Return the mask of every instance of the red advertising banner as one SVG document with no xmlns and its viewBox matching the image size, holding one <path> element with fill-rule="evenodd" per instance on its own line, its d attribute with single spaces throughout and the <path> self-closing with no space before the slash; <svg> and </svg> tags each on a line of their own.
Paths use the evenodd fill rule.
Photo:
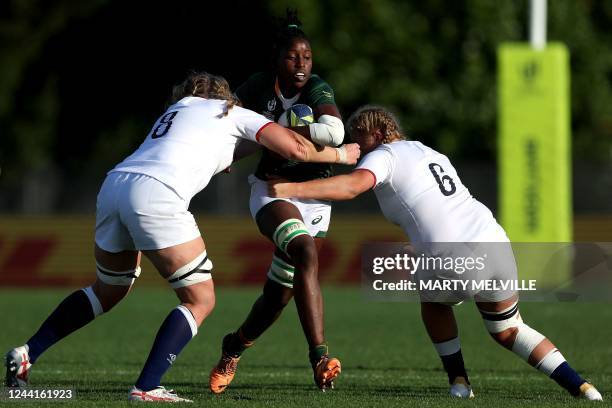
<svg viewBox="0 0 612 408">
<path fill-rule="evenodd" d="M 83 216 L 22 217 L 4 216 L 0 218 L 0 287 L 13 286 L 76 286 L 88 284 L 95 278 L 95 264 L 93 256 L 94 218 Z M 247 217 L 214 217 L 200 216 L 197 220 L 210 257 L 214 265 L 213 275 L 216 283 L 238 285 L 260 283 L 264 281 L 272 257 L 273 245 L 259 233 L 253 221 Z M 368 241 L 402 241 L 407 240 L 401 230 L 387 222 L 381 217 L 333 217 L 328 235 L 322 248 L 319 261 L 321 281 L 335 283 L 358 283 L 360 278 L 360 264 L 361 244 Z M 143 258 L 141 275 L 137 284 L 159 285 L 164 283 L 150 263 Z"/>
<path fill-rule="evenodd" d="M 68 286 L 73 287 L 88 284 L 95 279 L 95 265 L 93 254 L 94 218 L 87 216 L 0 216 L 0 287 L 17 286 Z M 214 279 L 217 284 L 235 285 L 258 284 L 264 281 L 271 259 L 273 246 L 267 239 L 260 235 L 253 221 L 247 217 L 214 217 L 200 216 L 197 221 L 214 265 Z M 334 216 L 329 232 L 322 249 L 319 261 L 321 282 L 335 284 L 358 284 L 360 277 L 361 247 L 365 242 L 388 241 L 407 241 L 406 237 L 398 227 L 392 225 L 381 216 Z M 576 218 L 574 226 L 575 241 L 612 241 L 612 216 Z M 165 283 L 146 259 L 142 263 L 143 272 L 138 281 L 139 285 L 161 285 Z"/>
</svg>

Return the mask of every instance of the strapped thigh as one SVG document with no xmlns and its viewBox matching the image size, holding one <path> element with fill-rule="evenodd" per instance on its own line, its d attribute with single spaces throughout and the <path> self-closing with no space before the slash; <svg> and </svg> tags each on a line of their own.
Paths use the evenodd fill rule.
<svg viewBox="0 0 612 408">
<path fill-rule="evenodd" d="M 103 267 L 98 263 L 96 261 L 97 271 L 97 277 L 103 282 L 109 285 L 120 286 L 131 286 L 141 273 L 141 269 L 139 265 L 134 269 L 118 272 Z"/>
<path fill-rule="evenodd" d="M 305 224 L 301 220 L 294 218 L 290 218 L 280 224 L 276 229 L 273 235 L 273 241 L 278 248 L 287 254 L 287 248 L 290 242 L 294 239 L 301 235 L 310 235 Z"/>
</svg>

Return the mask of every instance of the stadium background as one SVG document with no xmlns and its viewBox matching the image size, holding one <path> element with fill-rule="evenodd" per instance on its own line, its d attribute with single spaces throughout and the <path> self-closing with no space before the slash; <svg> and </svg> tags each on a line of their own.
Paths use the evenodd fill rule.
<svg viewBox="0 0 612 408">
<path fill-rule="evenodd" d="M 7 349 L 27 335 L 67 292 L 90 282 L 95 267 L 92 255 L 95 197 L 105 172 L 138 146 L 164 107 L 172 85 L 181 80 L 189 69 L 202 69 L 226 76 L 233 88 L 268 64 L 271 38 L 270 16 L 282 14 L 286 6 L 297 7 L 314 50 L 314 71 L 328 81 L 336 92 L 337 104 L 345 117 L 364 102 L 391 106 L 399 115 L 407 134 L 449 155 L 472 194 L 498 214 L 496 51 L 502 42 L 527 40 L 528 0 L 395 1 L 391 0 L 160 2 L 105 0 L 70 1 L 14 0 L 0 3 L 0 286 L 1 326 L 16 328 L 0 335 L 0 345 Z M 326 289 L 328 327 L 349 329 L 328 330 L 332 341 L 344 352 L 346 367 L 357 367 L 344 388 L 355 396 L 339 402 L 406 406 L 406 397 L 426 398 L 427 392 L 443 393 L 443 373 L 431 369 L 437 362 L 418 319 L 418 308 L 368 304 L 353 288 L 359 283 L 360 246 L 365 241 L 404 240 L 402 232 L 382 219 L 372 193 L 354 201 L 335 204 L 330 231 L 321 256 L 321 278 Z M 548 39 L 566 44 L 570 52 L 573 226 L 574 241 L 612 241 L 612 2 L 605 0 L 554 0 L 548 4 Z M 185 367 L 196 357 L 209 364 L 217 357 L 217 343 L 230 324 L 238 324 L 255 297 L 270 260 L 271 246 L 258 232 L 248 213 L 248 186 L 246 179 L 258 159 L 250 158 L 214 178 L 205 192 L 195 197 L 191 204 L 215 264 L 218 307 L 207 326 L 208 334 L 186 350 Z M 116 373 L 104 354 L 113 354 L 113 346 L 100 342 L 100 336 L 111 331 L 119 339 L 149 338 L 174 300 L 152 268 L 146 263 L 135 294 L 116 311 L 59 346 L 49 359 L 61 366 L 63 356 L 87 360 L 86 350 L 76 349 L 82 340 L 90 341 L 102 370 L 96 373 L 84 369 L 83 374 L 108 385 L 107 389 L 85 392 L 86 399 L 117 398 L 136 373 L 150 343 L 130 349 L 130 369 Z M 605 362 L 610 360 L 609 330 L 599 324 L 610 319 L 609 308 L 588 303 L 573 306 L 556 304 L 525 305 L 533 320 L 555 339 L 568 338 L 564 325 L 579 322 L 583 326 L 560 346 L 576 358 L 587 346 L 594 352 L 574 361 L 596 381 L 609 383 L 612 376 Z M 489 358 L 507 368 L 495 377 L 473 377 L 498 393 L 485 395 L 483 403 L 496 403 L 499 393 L 505 398 L 532 398 L 531 394 L 514 391 L 522 385 L 556 401 L 558 390 L 535 374 L 526 375 L 525 365 L 489 344 L 464 351 L 471 367 L 490 375 Z M 290 358 L 304 353 L 295 311 L 289 311 L 262 343 L 282 342 L 289 361 L 287 380 L 294 388 L 273 387 L 280 395 L 273 405 L 291 401 L 299 405 L 313 398 L 301 385 L 308 382 L 301 360 Z M 268 375 L 272 350 L 262 347 L 258 366 L 245 373 L 244 383 L 277 383 Z M 481 326 L 475 315 L 460 309 L 465 344 L 485 342 L 485 332 L 471 333 L 470 328 Z M 375 356 L 380 348 L 417 350 L 410 362 L 396 356 L 384 367 Z M 62 375 L 42 369 L 40 376 L 51 385 L 75 384 L 69 364 Z M 238 391 L 257 401 L 261 396 L 254 389 L 238 384 Z M 383 340 L 370 337 L 372 332 L 384 332 L 391 327 L 394 333 Z M 371 339 L 372 348 L 362 348 L 352 338 Z M 169 379 L 182 379 L 189 375 L 175 368 Z M 396 326 L 390 310 L 409 323 Z M 109 372 L 116 374 L 121 381 L 105 383 Z M 497 387 L 494 378 L 504 378 L 507 388 Z M 139 324 L 133 322 L 127 309 L 139 315 Z M 381 400 L 358 400 L 369 393 Z M 133 328 L 120 335 L 116 325 Z M 204 382 L 205 373 L 188 380 Z M 387 400 L 380 394 L 390 389 Z"/>
</svg>

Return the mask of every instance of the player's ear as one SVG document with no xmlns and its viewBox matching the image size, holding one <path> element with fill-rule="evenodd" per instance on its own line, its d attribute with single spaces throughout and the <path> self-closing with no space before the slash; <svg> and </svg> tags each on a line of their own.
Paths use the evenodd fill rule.
<svg viewBox="0 0 612 408">
<path fill-rule="evenodd" d="M 372 133 L 377 143 L 377 144 L 381 144 L 383 142 L 384 136 L 384 135 L 380 128 L 376 128 Z"/>
</svg>

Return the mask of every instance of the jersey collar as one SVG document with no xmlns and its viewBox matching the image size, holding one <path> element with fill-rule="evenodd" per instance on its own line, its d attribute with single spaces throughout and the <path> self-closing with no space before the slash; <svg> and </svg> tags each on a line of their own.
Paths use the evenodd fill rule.
<svg viewBox="0 0 612 408">
<path fill-rule="evenodd" d="M 295 103 L 299 98 L 301 94 L 299 91 L 294 97 L 290 98 L 285 98 L 282 94 L 279 86 L 278 77 L 276 77 L 275 81 L 274 88 L 276 95 L 279 99 L 283 105 L 283 109 L 287 109 L 294 105 Z"/>
</svg>

